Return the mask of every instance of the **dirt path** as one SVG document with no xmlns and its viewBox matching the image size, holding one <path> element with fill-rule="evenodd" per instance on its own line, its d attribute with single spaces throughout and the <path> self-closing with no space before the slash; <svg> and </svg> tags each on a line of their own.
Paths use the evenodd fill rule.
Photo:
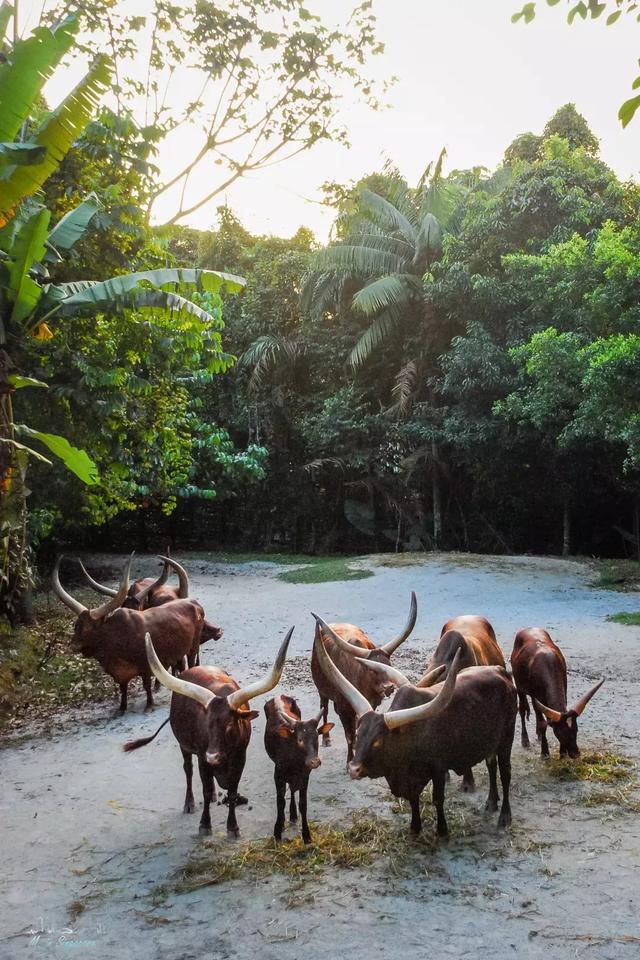
<svg viewBox="0 0 640 960">
<path fill-rule="evenodd" d="M 478 793 L 452 799 L 461 828 L 446 845 L 419 850 L 393 873 L 381 859 L 365 870 L 330 870 L 302 883 L 285 876 L 238 880 L 155 902 L 149 892 L 169 880 L 198 846 L 197 818 L 181 815 L 184 787 L 180 754 L 168 728 L 147 749 L 124 756 L 121 742 L 151 732 L 166 717 L 168 696 L 163 690 L 153 715 L 143 715 L 141 697 L 124 718 L 112 719 L 113 707 L 103 705 L 68 719 L 44 736 L 9 745 L 0 753 L 3 870 L 0 882 L 0 959 L 27 956 L 188 960 L 192 958 L 339 958 L 356 943 L 366 956 L 397 960 L 422 956 L 561 958 L 628 958 L 640 956 L 640 815 L 615 806 L 587 806 L 591 785 L 550 782 L 535 754 L 526 757 L 516 740 L 512 832 L 505 837 L 495 834 L 495 817 L 483 817 L 487 776 L 477 767 Z M 193 592 L 226 630 L 221 642 L 207 647 L 204 660 L 228 667 L 239 680 L 254 678 L 269 661 L 288 625 L 297 624 L 282 690 L 296 693 L 307 712 L 318 707 L 306 664 L 312 642 L 311 608 L 330 620 L 352 620 L 382 642 L 403 624 L 412 587 L 418 593 L 418 627 L 396 662 L 413 676 L 420 671 L 445 619 L 459 612 L 480 612 L 492 621 L 504 650 L 509 651 L 515 629 L 535 623 L 547 627 L 566 653 L 570 667 L 570 694 L 580 694 L 600 675 L 608 679 L 580 724 L 583 749 L 607 744 L 640 760 L 640 629 L 604 622 L 608 613 L 638 608 L 638 597 L 590 589 L 586 567 L 549 559 L 429 556 L 419 565 L 373 566 L 375 577 L 353 583 L 295 585 L 279 582 L 271 565 L 217 566 L 200 561 L 192 565 Z M 316 821 L 337 820 L 353 809 L 390 811 L 384 781 L 350 782 L 345 773 L 343 737 L 336 728 L 333 747 L 320 753 L 324 765 L 312 778 L 309 815 Z M 271 767 L 262 747 L 263 718 L 255 722 L 243 787 L 251 802 L 237 813 L 244 840 L 270 835 L 275 813 Z M 226 807 L 213 808 L 214 833 L 223 834 Z M 407 815 L 398 815 L 399 826 L 407 828 Z"/>
</svg>

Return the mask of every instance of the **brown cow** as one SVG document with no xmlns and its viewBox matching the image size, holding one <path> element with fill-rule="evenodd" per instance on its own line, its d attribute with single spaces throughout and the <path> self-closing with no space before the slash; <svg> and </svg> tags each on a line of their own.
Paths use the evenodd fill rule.
<svg viewBox="0 0 640 960">
<path fill-rule="evenodd" d="M 144 638 L 147 631 L 154 637 L 161 660 L 167 665 L 174 666 L 186 657 L 189 664 L 194 663 L 205 631 L 204 611 L 197 601 L 185 599 L 175 600 L 162 606 L 141 611 L 125 609 L 121 605 L 127 593 L 131 558 L 124 565 L 120 586 L 115 596 L 96 609 L 90 610 L 65 591 L 61 585 L 59 577 L 60 557 L 55 565 L 52 577 L 53 590 L 61 601 L 77 615 L 71 646 L 72 651 L 97 660 L 105 671 L 116 681 L 121 690 L 120 713 L 126 711 L 128 682 L 140 675 L 147 697 L 146 709 L 152 708 L 151 674 L 146 655 Z"/>
<path fill-rule="evenodd" d="M 522 629 L 516 634 L 511 659 L 512 672 L 518 693 L 521 724 L 521 741 L 524 748 L 530 748 L 525 719 L 530 717 L 527 695 L 531 697 L 536 717 L 536 733 L 541 742 L 541 757 L 550 756 L 546 733 L 549 723 L 560 745 L 560 756 L 578 757 L 580 753 L 577 744 L 577 717 L 581 715 L 590 700 L 605 681 L 600 681 L 571 707 L 567 708 L 567 674 L 565 658 L 546 630 L 536 627 Z"/>
<path fill-rule="evenodd" d="M 149 578 L 139 579 L 130 585 L 121 607 L 129 609 L 142 610 L 152 607 L 157 607 L 176 599 L 185 599 L 189 597 L 189 579 L 185 568 L 175 560 L 167 556 L 159 556 L 163 563 L 163 568 L 158 578 Z M 82 562 L 78 559 L 79 564 L 85 577 L 94 590 L 110 597 L 115 597 L 118 591 L 104 585 L 93 579 L 87 571 Z M 224 630 L 218 626 L 205 620 L 201 643 L 204 643 L 211 639 L 217 641 L 222 637 Z M 165 585 L 170 567 L 176 571 L 179 579 L 178 586 Z M 200 664 L 199 651 L 196 656 L 195 663 Z"/>
<path fill-rule="evenodd" d="M 298 791 L 303 843 L 311 843 L 311 836 L 307 819 L 307 793 L 310 774 L 322 764 L 318 755 L 318 734 L 327 734 L 334 727 L 333 723 L 321 723 L 322 711 L 313 719 L 303 721 L 299 706 L 294 698 L 284 695 L 280 695 L 266 702 L 264 709 L 266 718 L 264 741 L 267 754 L 274 763 L 274 776 L 277 800 L 277 817 L 274 829 L 274 836 L 277 841 L 281 841 L 284 824 L 287 784 L 290 789 L 290 822 L 297 822 L 295 794 Z"/>
<path fill-rule="evenodd" d="M 184 808 L 184 813 L 194 813 L 195 805 L 192 787 L 193 765 L 192 755 L 196 753 L 203 790 L 204 806 L 199 828 L 202 834 L 211 834 L 210 804 L 216 797 L 214 779 L 227 793 L 228 807 L 227 830 L 230 837 L 240 836 L 234 807 L 247 800 L 238 795 L 237 789 L 244 769 L 247 748 L 251 737 L 251 721 L 259 715 L 258 711 L 246 709 L 250 700 L 272 690 L 280 680 L 293 628 L 292 626 L 280 647 L 274 665 L 265 678 L 241 688 L 232 677 L 218 667 L 194 667 L 177 678 L 167 672 L 157 656 L 149 634 L 144 638 L 149 667 L 164 686 L 173 691 L 169 719 L 182 753 L 187 785 Z M 124 744 L 124 751 L 131 751 L 150 743 L 164 724 L 152 736 Z"/>
<path fill-rule="evenodd" d="M 357 718 L 354 757 L 348 768 L 352 779 L 385 777 L 393 795 L 408 800 L 411 806 L 411 833 L 418 834 L 421 830 L 420 796 L 425 786 L 432 780 L 434 802 L 437 814 L 437 835 L 447 837 L 448 829 L 444 811 L 445 777 L 449 768 L 461 773 L 484 759 L 489 770 L 490 786 L 486 809 L 493 812 L 498 809 L 497 770 L 499 766 L 504 798 L 497 826 L 506 828 L 511 822 L 509 795 L 511 768 L 510 759 L 517 709 L 516 691 L 505 669 L 501 667 L 472 667 L 458 673 L 461 652 L 456 653 L 445 680 L 428 689 L 415 687 L 399 672 L 379 662 L 365 661 L 365 668 L 385 676 L 399 688 L 388 711 L 377 714 L 366 699 L 340 672 L 327 654 L 318 633 L 314 642 L 320 665 L 351 705 Z M 319 621 L 323 631 L 326 625 Z M 442 666 L 435 670 L 441 674 Z"/>
<path fill-rule="evenodd" d="M 409 618 L 403 631 L 396 637 L 380 647 L 376 647 L 361 629 L 349 623 L 335 623 L 327 626 L 324 642 L 330 657 L 338 666 L 341 672 L 365 697 L 374 710 L 392 689 L 383 677 L 366 670 L 360 661 L 369 660 L 390 664 L 390 659 L 395 650 L 406 640 L 414 628 L 417 616 L 417 596 L 412 592 Z M 347 743 L 347 764 L 352 760 L 356 718 L 352 707 L 320 667 L 314 645 L 311 664 L 312 676 L 319 693 L 321 710 L 326 725 L 328 714 L 328 705 L 331 700 L 343 726 Z M 328 746 L 331 740 L 327 734 L 323 734 L 323 745 Z"/>
<path fill-rule="evenodd" d="M 476 666 L 484 666 L 493 665 L 505 667 L 505 662 L 492 626 L 486 618 L 476 615 L 461 615 L 448 620 L 442 628 L 440 638 L 435 650 L 427 664 L 426 671 L 431 671 L 440 665 L 450 666 L 458 650 L 460 651 L 460 669 Z M 461 788 L 464 792 L 473 792 L 476 787 L 472 770 L 468 770 L 464 772 Z M 423 686 L 423 682 L 418 680 L 417 687 Z"/>
<path fill-rule="evenodd" d="M 460 669 L 473 666 L 495 665 L 505 667 L 505 661 L 501 650 L 497 642 L 495 633 L 491 624 L 486 618 L 476 615 L 461 615 L 448 620 L 442 628 L 438 644 L 425 669 L 429 671 L 442 664 L 450 665 L 457 650 L 461 649 Z"/>
</svg>

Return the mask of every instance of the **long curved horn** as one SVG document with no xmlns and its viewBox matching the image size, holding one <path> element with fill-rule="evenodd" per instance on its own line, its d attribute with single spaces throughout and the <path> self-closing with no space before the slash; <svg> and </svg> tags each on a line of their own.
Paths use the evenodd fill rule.
<svg viewBox="0 0 640 960">
<path fill-rule="evenodd" d="M 571 710 L 580 716 L 583 712 L 590 700 L 604 683 L 604 679 L 602 679 L 587 693 L 574 704 Z"/>
<path fill-rule="evenodd" d="M 563 714 L 560 712 L 544 705 L 536 699 L 532 698 L 534 705 L 538 711 L 544 714 L 548 721 L 555 723 L 559 722 L 562 718 Z"/>
<path fill-rule="evenodd" d="M 167 671 L 158 658 L 152 643 L 150 635 L 147 631 L 145 635 L 145 649 L 150 669 L 159 682 L 174 692 L 188 697 L 197 701 L 206 709 L 209 703 L 215 698 L 215 694 L 206 688 L 182 679 L 178 676 L 174 676 Z"/>
<path fill-rule="evenodd" d="M 176 561 L 166 556 L 161 555 L 160 559 L 171 565 L 176 572 L 179 578 L 179 589 L 178 594 L 179 598 L 184 599 L 189 598 L 189 581 L 187 573 L 184 567 Z"/>
<path fill-rule="evenodd" d="M 327 652 L 320 632 L 327 627 L 323 620 L 313 613 L 316 620 L 317 626 L 314 642 L 314 649 L 321 667 L 327 679 L 335 685 L 351 706 L 359 719 L 365 714 L 372 711 L 371 704 L 363 695 L 341 672 L 332 661 Z"/>
<path fill-rule="evenodd" d="M 393 711 L 388 711 L 383 714 L 385 725 L 391 730 L 441 714 L 449 704 L 454 692 L 459 665 L 461 651 L 457 651 L 441 690 L 431 702 Z"/>
<path fill-rule="evenodd" d="M 162 570 L 158 578 L 135 595 L 135 599 L 138 603 L 142 603 L 154 590 L 163 585 L 167 581 L 169 573 L 169 563 L 165 560 L 163 564 Z"/>
<path fill-rule="evenodd" d="M 52 574 L 52 587 L 55 594 L 62 602 L 78 616 L 85 612 L 88 608 L 73 598 L 70 594 L 65 591 L 60 582 L 59 575 L 59 571 L 60 563 L 63 557 L 59 556 L 56 561 Z"/>
<path fill-rule="evenodd" d="M 134 554 L 133 551 L 128 559 L 124 564 L 119 587 L 115 596 L 97 608 L 91 610 L 90 615 L 92 619 L 97 620 L 103 619 L 110 613 L 122 606 L 127 596 L 129 586 L 130 572 L 131 565 Z"/>
<path fill-rule="evenodd" d="M 402 672 L 391 666 L 377 661 L 363 660 L 363 664 L 375 671 L 384 675 L 395 687 L 400 687 L 411 684 L 409 680 Z"/>
<path fill-rule="evenodd" d="M 426 688 L 433 685 L 443 678 L 443 675 L 447 669 L 446 664 L 443 664 L 425 673 L 422 677 L 414 686 L 421 688 Z"/>
<path fill-rule="evenodd" d="M 341 649 L 345 652 L 355 657 L 364 659 L 368 657 L 371 649 L 362 647 L 352 644 L 345 640 L 331 627 L 315 614 L 312 614 L 320 625 L 323 632 Z"/>
<path fill-rule="evenodd" d="M 89 585 L 97 592 L 110 597 L 115 597 L 118 591 L 114 589 L 101 584 L 90 576 L 83 563 L 78 557 L 77 561 Z"/>
<path fill-rule="evenodd" d="M 254 698 L 270 691 L 278 684 L 282 674 L 290 640 L 295 628 L 291 627 L 279 648 L 277 656 L 273 666 L 267 675 L 262 679 L 237 690 L 227 696 L 227 700 L 231 708 L 237 708 Z"/>
<path fill-rule="evenodd" d="M 389 656 L 406 640 L 414 629 L 417 617 L 417 600 L 415 592 L 412 590 L 409 617 L 403 631 L 393 639 L 382 646 L 378 648 Z"/>
</svg>

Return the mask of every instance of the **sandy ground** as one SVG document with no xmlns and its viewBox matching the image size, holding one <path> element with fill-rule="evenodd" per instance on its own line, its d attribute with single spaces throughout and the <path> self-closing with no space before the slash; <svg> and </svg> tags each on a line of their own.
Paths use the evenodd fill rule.
<svg viewBox="0 0 640 960">
<path fill-rule="evenodd" d="M 144 698 L 136 697 L 126 717 L 113 718 L 116 700 L 62 718 L 42 735 L 6 745 L 0 754 L 0 814 L 3 867 L 0 882 L 0 959 L 27 956 L 188 960 L 199 958 L 335 958 L 354 948 L 392 960 L 426 956 L 559 958 L 637 958 L 640 954 L 640 816 L 614 807 L 589 807 L 579 801 L 589 786 L 551 782 L 540 774 L 540 760 L 514 744 L 513 830 L 504 836 L 495 832 L 495 817 L 483 817 L 487 773 L 477 767 L 478 793 L 455 800 L 468 814 L 468 834 L 412 855 L 407 870 L 391 876 L 382 859 L 365 871 L 329 871 L 302 884 L 285 876 L 236 881 L 169 898 L 155 907 L 149 892 L 168 880 L 202 842 L 197 835 L 198 818 L 182 815 L 184 780 L 178 748 L 168 726 L 148 748 L 126 756 L 120 749 L 124 740 L 149 734 L 167 715 L 168 693 L 162 690 L 153 715 L 142 713 Z M 570 699 L 603 675 L 608 681 L 584 715 L 579 737 L 582 749 L 607 745 L 640 759 L 640 629 L 605 622 L 607 613 L 638 608 L 638 597 L 590 589 L 588 568 L 576 563 L 537 558 L 475 558 L 440 555 L 427 557 L 418 565 L 383 566 L 371 561 L 375 577 L 357 582 L 297 585 L 278 582 L 272 564 L 221 565 L 191 562 L 193 592 L 226 631 L 221 641 L 205 648 L 204 662 L 222 664 L 240 681 L 257 677 L 270 660 L 289 624 L 297 625 L 281 690 L 296 693 L 306 713 L 318 705 L 307 667 L 313 632 L 309 609 L 331 620 L 352 620 L 383 642 L 404 624 L 411 588 L 418 594 L 419 614 L 416 630 L 395 662 L 416 677 L 448 616 L 471 611 L 488 615 L 507 654 L 517 628 L 542 624 L 559 641 L 570 663 Z M 311 777 L 310 817 L 331 822 L 358 808 L 388 811 L 385 781 L 350 782 L 345 772 L 343 733 L 336 727 L 333 746 L 321 752 L 322 768 Z M 263 712 L 255 723 L 242 787 L 251 805 L 237 810 L 243 840 L 270 835 L 275 814 L 272 768 L 262 748 Z M 226 807 L 212 807 L 214 832 L 223 835 Z M 399 825 L 408 828 L 408 817 L 398 814 Z"/>
</svg>

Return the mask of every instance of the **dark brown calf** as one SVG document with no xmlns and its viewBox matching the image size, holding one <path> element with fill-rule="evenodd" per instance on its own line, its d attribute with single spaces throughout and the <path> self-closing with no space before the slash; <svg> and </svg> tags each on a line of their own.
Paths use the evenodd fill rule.
<svg viewBox="0 0 640 960">
<path fill-rule="evenodd" d="M 127 705 L 127 692 L 129 681 L 140 675 L 147 695 L 147 710 L 153 706 L 150 670 L 145 649 L 145 633 L 151 633 L 161 661 L 166 666 L 182 665 L 184 659 L 193 664 L 198 653 L 205 622 L 203 608 L 195 601 L 186 599 L 176 600 L 159 607 L 140 611 L 123 608 L 121 604 L 127 592 L 131 558 L 125 563 L 119 589 L 114 597 L 97 609 L 90 610 L 76 600 L 62 588 L 59 578 L 60 557 L 55 566 L 52 578 L 53 589 L 59 599 L 77 615 L 71 646 L 71 651 L 96 659 L 119 686 L 121 694 L 120 711 L 125 712 Z"/>
<path fill-rule="evenodd" d="M 322 712 L 312 719 L 303 721 L 299 707 L 295 699 L 285 695 L 279 695 L 265 703 L 266 725 L 264 739 L 266 752 L 275 765 L 274 772 L 277 802 L 277 817 L 274 829 L 274 836 L 277 841 L 281 841 L 285 818 L 286 788 L 290 788 L 290 822 L 297 822 L 295 795 L 298 791 L 303 843 L 311 843 L 311 836 L 307 819 L 307 795 L 309 778 L 312 771 L 322 765 L 318 755 L 318 744 L 319 734 L 327 734 L 334 727 L 334 723 L 323 723 L 320 727 Z"/>
<path fill-rule="evenodd" d="M 411 806 L 411 830 L 415 835 L 421 831 L 420 797 L 423 789 L 431 780 L 437 815 L 437 832 L 439 836 L 448 836 L 448 829 L 444 811 L 445 778 L 449 768 L 459 773 L 486 759 L 490 780 L 490 788 L 486 808 L 493 812 L 498 808 L 497 771 L 499 766 L 504 798 L 497 826 L 506 828 L 511 822 L 509 795 L 511 769 L 510 758 L 517 710 L 516 691 L 505 669 L 501 667 L 471 667 L 458 674 L 460 653 L 456 653 L 445 680 L 427 689 L 415 687 L 398 671 L 376 662 L 369 662 L 367 669 L 382 674 L 399 687 L 389 710 L 382 714 L 374 712 L 366 699 L 338 670 L 327 655 L 318 634 L 315 643 L 320 664 L 350 702 L 357 717 L 354 757 L 348 768 L 353 779 L 385 777 L 393 795 L 408 800 Z"/>
<path fill-rule="evenodd" d="M 522 629 L 516 634 L 511 659 L 512 671 L 518 694 L 521 723 L 521 740 L 523 748 L 530 748 L 525 719 L 530 716 L 527 695 L 531 697 L 536 717 L 536 733 L 541 742 L 541 753 L 543 757 L 550 756 L 546 733 L 547 725 L 550 724 L 560 745 L 560 756 L 578 757 L 580 753 L 577 744 L 577 719 L 605 680 L 600 681 L 586 694 L 571 707 L 567 708 L 567 674 L 565 658 L 546 630 L 536 627 Z"/>
<path fill-rule="evenodd" d="M 406 640 L 414 628 L 417 616 L 416 594 L 412 592 L 409 618 L 403 631 L 397 637 L 377 648 L 361 629 L 349 623 L 335 623 L 330 625 L 329 632 L 324 631 L 324 641 L 328 654 L 340 671 L 362 694 L 374 710 L 392 689 L 383 677 L 369 671 L 362 665 L 365 659 L 390 664 L 390 659 L 395 650 Z M 311 665 L 312 676 L 320 696 L 320 705 L 325 725 L 327 720 L 329 700 L 333 702 L 335 710 L 341 721 L 347 742 L 347 764 L 352 758 L 355 733 L 355 716 L 352 706 L 337 687 L 320 667 L 314 644 Z M 323 745 L 328 746 L 330 742 L 328 735 L 323 734 Z"/>
<path fill-rule="evenodd" d="M 251 736 L 251 721 L 259 715 L 257 711 L 246 709 L 250 700 L 273 689 L 280 680 L 293 628 L 292 626 L 280 647 L 273 667 L 264 679 L 241 688 L 231 676 L 218 667 L 193 667 L 177 678 L 166 671 L 157 656 L 149 635 L 145 639 L 149 667 L 159 681 L 173 692 L 170 711 L 170 724 L 181 749 L 186 780 L 185 813 L 194 813 L 195 805 L 192 787 L 194 753 L 197 757 L 203 792 L 204 805 L 199 827 L 201 833 L 211 833 L 210 805 L 216 798 L 214 781 L 227 792 L 228 811 L 227 830 L 231 838 L 240 835 L 234 808 L 247 800 L 238 795 L 238 785 L 245 766 L 246 752 Z M 146 745 L 154 739 L 159 730 L 153 736 L 126 743 L 123 749 L 128 752 Z"/>
</svg>

